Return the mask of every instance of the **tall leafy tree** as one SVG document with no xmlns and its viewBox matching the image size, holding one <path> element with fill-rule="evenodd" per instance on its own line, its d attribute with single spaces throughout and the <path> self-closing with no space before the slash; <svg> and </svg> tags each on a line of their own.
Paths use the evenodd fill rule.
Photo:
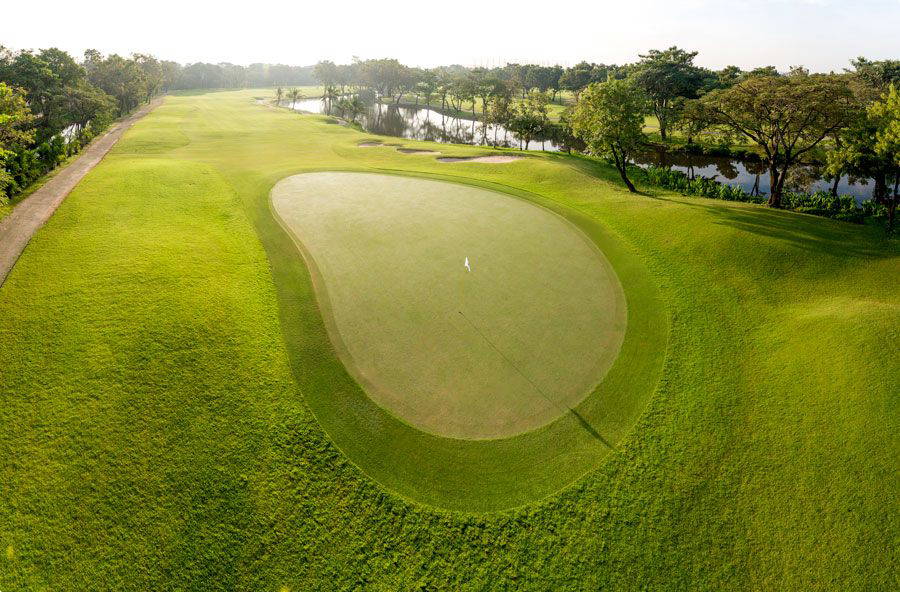
<svg viewBox="0 0 900 592">
<path fill-rule="evenodd" d="M 144 88 L 144 100 L 148 102 L 159 92 L 163 85 L 164 77 L 162 64 L 153 56 L 145 54 L 136 53 L 132 55 L 132 59 L 140 69 L 143 75 L 142 81 Z"/>
<path fill-rule="evenodd" d="M 869 60 L 863 57 L 850 61 L 853 68 L 852 72 L 869 85 L 880 90 L 886 90 L 891 84 L 900 85 L 900 60 L 891 60 L 875 61 Z"/>
<path fill-rule="evenodd" d="M 698 52 L 689 52 L 674 46 L 664 50 L 651 50 L 645 55 L 641 55 L 641 61 L 636 65 L 633 75 L 636 85 L 643 90 L 650 99 L 653 112 L 659 121 L 660 136 L 665 141 L 670 123 L 678 117 L 679 98 L 689 99 L 697 97 L 706 77 L 704 71 L 692 63 Z"/>
<path fill-rule="evenodd" d="M 66 88 L 76 84 L 85 77 L 85 71 L 68 54 L 52 47 L 39 52 L 23 51 L 16 54 L 6 54 L 0 63 L 0 80 L 24 90 L 30 110 L 35 115 L 36 141 L 42 142 L 59 133 L 69 125 L 64 112 L 64 96 Z"/>
<path fill-rule="evenodd" d="M 771 188 L 768 204 L 780 208 L 785 183 L 790 169 L 827 138 L 832 136 L 851 122 L 856 108 L 855 98 L 846 77 L 833 75 L 796 75 L 792 76 L 755 76 L 748 78 L 729 88 L 711 92 L 701 99 L 704 110 L 712 123 L 723 126 L 756 145 L 763 151 L 770 175 Z"/>
<path fill-rule="evenodd" d="M 147 86 L 144 73 L 139 64 L 134 60 L 125 58 L 116 54 L 110 55 L 104 58 L 95 50 L 88 50 L 85 54 L 85 64 L 90 82 L 115 98 L 117 102 L 119 115 L 129 112 L 135 108 L 146 98 Z M 194 88 L 208 88 L 204 85 L 199 84 Z M 191 69 L 192 65 L 185 69 L 185 75 Z"/>
<path fill-rule="evenodd" d="M 77 84 L 66 88 L 63 99 L 68 119 L 71 123 L 77 126 L 78 132 L 82 133 L 91 125 L 93 129 L 103 129 L 112 119 L 116 109 L 116 103 L 114 99 L 100 89 L 90 84 L 85 79 Z"/>
<path fill-rule="evenodd" d="M 888 229 L 893 229 L 896 209 L 900 198 L 900 147 L 900 93 L 892 83 L 888 92 L 881 100 L 874 103 L 868 108 L 867 116 L 875 122 L 877 129 L 875 151 L 879 156 L 892 164 L 893 190 L 885 199 L 889 214 Z"/>
<path fill-rule="evenodd" d="M 644 143 L 645 137 L 642 131 L 644 114 L 646 110 L 647 98 L 643 91 L 630 81 L 620 80 L 612 80 L 602 83 L 593 83 L 584 90 L 572 113 L 570 122 L 573 133 L 585 143 L 589 153 L 612 161 L 629 191 L 635 193 L 636 189 L 627 174 L 628 163 Z"/>
<path fill-rule="evenodd" d="M 6 197 L 6 188 L 11 179 L 5 167 L 5 160 L 18 149 L 31 143 L 34 139 L 34 130 L 32 126 L 34 117 L 27 105 L 24 90 L 0 82 L 0 201 L 4 201 Z"/>
<path fill-rule="evenodd" d="M 860 108 L 858 116 L 836 136 L 836 148 L 828 153 L 828 171 L 835 176 L 845 173 L 855 176 L 872 178 L 874 182 L 873 201 L 888 208 L 888 227 L 893 227 L 900 186 L 900 93 L 892 85 L 881 98 L 872 102 L 867 108 Z"/>
<path fill-rule="evenodd" d="M 524 141 L 526 151 L 532 140 L 546 131 L 548 123 L 548 110 L 549 98 L 546 93 L 534 89 L 528 93 L 525 99 L 516 106 L 513 115 L 507 122 L 507 127 Z"/>
</svg>

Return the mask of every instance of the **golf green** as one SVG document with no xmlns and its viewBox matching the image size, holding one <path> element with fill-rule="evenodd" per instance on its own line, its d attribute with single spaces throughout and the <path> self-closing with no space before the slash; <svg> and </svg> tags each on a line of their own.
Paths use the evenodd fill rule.
<svg viewBox="0 0 900 592">
<path fill-rule="evenodd" d="M 472 186 L 392 175 L 320 171 L 293 176 L 279 182 L 271 192 L 275 212 L 297 242 L 312 269 L 316 292 L 331 340 L 346 367 L 376 403 L 422 431 L 445 437 L 472 439 L 502 438 L 538 428 L 568 412 L 599 384 L 619 353 L 626 326 L 625 296 L 614 271 L 601 251 L 574 225 L 555 213 L 513 196 Z"/>
</svg>

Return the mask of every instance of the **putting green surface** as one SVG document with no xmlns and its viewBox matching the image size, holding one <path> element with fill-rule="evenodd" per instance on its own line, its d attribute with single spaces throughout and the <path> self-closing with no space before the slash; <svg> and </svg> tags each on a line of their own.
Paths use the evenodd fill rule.
<svg viewBox="0 0 900 592">
<path fill-rule="evenodd" d="M 568 412 L 600 382 L 619 352 L 626 324 L 625 296 L 614 272 L 602 253 L 572 224 L 549 211 L 512 196 L 465 185 L 389 175 L 321 171 L 290 177 L 278 183 L 271 193 L 274 209 L 314 264 L 317 293 L 334 344 L 349 370 L 376 402 L 419 429 L 442 436 L 477 439 L 509 436 L 538 427 Z"/>
</svg>

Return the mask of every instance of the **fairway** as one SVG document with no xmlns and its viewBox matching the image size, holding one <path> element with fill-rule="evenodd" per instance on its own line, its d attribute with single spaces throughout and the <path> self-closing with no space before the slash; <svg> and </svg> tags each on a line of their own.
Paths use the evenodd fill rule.
<svg viewBox="0 0 900 592">
<path fill-rule="evenodd" d="M 278 183 L 271 193 L 275 210 L 315 264 L 317 296 L 327 318 L 331 339 L 346 366 L 376 402 L 419 429 L 441 436 L 475 439 L 504 437 L 539 427 L 577 405 L 601 380 L 619 353 L 626 322 L 624 293 L 607 259 L 576 227 L 551 212 L 511 196 L 463 185 L 397 176 L 338 172 L 321 172 L 293 176 Z"/>
<path fill-rule="evenodd" d="M 696 199 L 639 184 L 642 195 L 629 195 L 613 168 L 586 157 L 535 153 L 514 162 L 442 163 L 433 156 L 358 145 L 397 141 L 254 102 L 272 89 L 173 95 L 128 132 L 35 235 L 0 290 L 0 590 L 632 590 L 880 590 L 895 579 L 896 504 L 897 482 L 899 371 L 891 353 L 900 337 L 899 251 L 880 229 L 733 202 Z M 498 436 L 446 437 L 449 421 L 430 426 L 382 397 L 386 392 L 417 398 L 414 411 L 467 414 L 486 431 L 497 417 L 479 417 L 477 380 L 499 379 L 477 363 L 491 363 L 510 383 L 523 381 L 452 315 L 462 311 L 542 389 L 559 386 L 558 409 Z M 375 364 L 378 381 L 423 381 L 463 361 L 467 391 L 453 389 L 455 410 L 434 408 L 419 388 L 376 391 L 358 377 L 365 359 L 346 360 L 351 347 L 385 351 L 391 363 Z M 520 153 L 406 141 L 401 147 L 461 158 Z M 620 345 L 603 330 L 617 286 L 624 330 Z M 567 326 L 567 334 L 541 333 L 546 318 Z M 494 390 L 532 403 L 534 390 Z M 443 321 L 457 341 L 435 330 Z"/>
</svg>

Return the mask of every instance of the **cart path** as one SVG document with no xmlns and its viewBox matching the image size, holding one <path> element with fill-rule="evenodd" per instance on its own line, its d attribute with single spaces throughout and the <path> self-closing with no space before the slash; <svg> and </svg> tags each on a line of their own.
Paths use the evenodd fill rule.
<svg viewBox="0 0 900 592">
<path fill-rule="evenodd" d="M 41 187 L 14 207 L 12 211 L 0 221 L 0 286 L 3 283 L 33 235 L 45 224 L 66 197 L 85 175 L 99 163 L 113 146 L 130 127 L 162 102 L 162 98 L 157 98 L 112 126 L 110 130 L 89 144 L 75 160 L 61 169 Z"/>
</svg>

